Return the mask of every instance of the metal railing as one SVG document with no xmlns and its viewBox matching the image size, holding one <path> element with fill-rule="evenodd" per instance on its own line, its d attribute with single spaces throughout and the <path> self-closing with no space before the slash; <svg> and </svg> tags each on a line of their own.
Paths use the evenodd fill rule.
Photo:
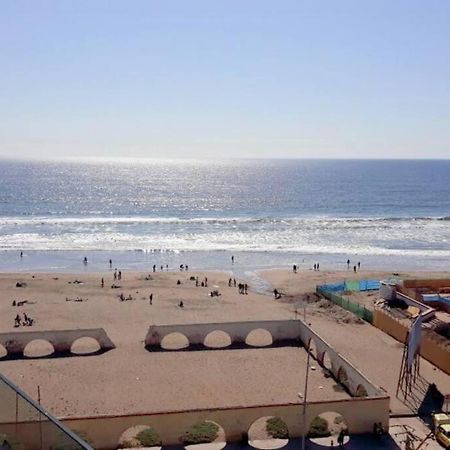
<svg viewBox="0 0 450 450">
<path fill-rule="evenodd" d="M 319 286 L 316 288 L 316 292 L 334 303 L 351 312 L 358 316 L 364 320 L 372 324 L 373 322 L 373 312 L 365 307 L 357 303 L 352 302 L 335 293 L 326 290 Z"/>
<path fill-rule="evenodd" d="M 94 450 L 91 446 L 65 426 L 28 395 L 0 373 L 0 448 L 10 448 L 14 450 Z"/>
</svg>

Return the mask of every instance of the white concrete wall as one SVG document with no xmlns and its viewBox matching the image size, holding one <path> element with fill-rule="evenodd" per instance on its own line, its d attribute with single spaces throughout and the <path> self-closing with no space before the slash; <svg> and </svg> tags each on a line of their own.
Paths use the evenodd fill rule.
<svg viewBox="0 0 450 450">
<path fill-rule="evenodd" d="M 282 340 L 295 339 L 299 339 L 298 325 L 297 321 L 277 320 L 279 321 L 258 321 L 236 322 L 211 323 L 195 324 L 184 324 L 158 325 L 150 326 L 144 343 L 149 347 L 154 346 L 159 346 L 163 338 L 170 333 L 178 332 L 186 336 L 190 344 L 202 344 L 209 333 L 219 330 L 227 333 L 230 337 L 232 343 L 243 343 L 250 332 L 256 329 L 263 329 L 270 332 L 274 342 Z"/>
<path fill-rule="evenodd" d="M 279 416 L 286 424 L 289 430 L 290 437 L 299 437 L 309 431 L 312 420 L 320 414 L 326 412 L 337 412 L 343 416 L 351 434 L 372 433 L 374 422 L 381 422 L 384 427 L 388 427 L 389 415 L 389 397 L 378 398 L 354 399 L 308 403 L 305 424 L 302 417 L 303 404 L 271 405 L 264 405 L 245 408 L 241 407 L 211 410 L 198 410 L 173 412 L 169 411 L 155 414 L 150 414 L 85 418 L 61 420 L 64 424 L 73 430 L 85 432 L 94 443 L 94 448 L 98 450 L 110 450 L 116 448 L 122 435 L 127 429 L 139 425 L 145 425 L 154 428 L 160 436 L 164 445 L 179 444 L 180 438 L 190 427 L 199 422 L 206 420 L 214 421 L 224 429 L 227 442 L 235 442 L 241 440 L 255 421 L 262 417 Z M 36 440 L 36 422 L 20 424 L 18 429 L 22 437 L 26 439 L 26 448 L 30 450 L 39 450 L 39 444 Z M 0 432 L 14 432 L 15 426 L 11 424 L 0 424 Z M 50 431 L 45 441 L 50 442 L 53 435 Z"/>
<path fill-rule="evenodd" d="M 83 337 L 90 337 L 98 341 L 101 349 L 106 350 L 115 348 L 114 344 L 108 336 L 103 328 L 95 329 L 58 330 L 52 331 L 35 331 L 0 333 L 0 342 L 5 348 L 9 355 L 22 355 L 27 344 L 34 340 L 41 339 L 50 342 L 53 346 L 56 352 L 69 352 L 74 341 Z"/>
</svg>

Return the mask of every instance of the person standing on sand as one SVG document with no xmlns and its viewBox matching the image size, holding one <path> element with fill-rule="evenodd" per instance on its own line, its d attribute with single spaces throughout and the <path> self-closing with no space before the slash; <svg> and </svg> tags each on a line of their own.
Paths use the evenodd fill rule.
<svg viewBox="0 0 450 450">
<path fill-rule="evenodd" d="M 297 267 L 295 263 L 293 266 L 293 272 L 296 273 L 297 273 Z"/>
<path fill-rule="evenodd" d="M 101 287 L 104 288 L 104 279 L 102 276 L 101 281 Z"/>
<path fill-rule="evenodd" d="M 358 271 L 360 269 L 361 263 L 359 262 L 357 263 Z"/>
<path fill-rule="evenodd" d="M 111 270 L 112 267 L 112 259 L 109 259 L 109 266 Z"/>
<path fill-rule="evenodd" d="M 354 272 L 355 274 L 357 271 L 357 267 L 355 264 L 353 268 Z"/>
<path fill-rule="evenodd" d="M 83 261 L 86 266 L 88 262 L 87 257 L 86 258 L 85 256 Z"/>
<path fill-rule="evenodd" d="M 350 259 L 347 259 L 347 268 L 349 271 L 350 265 Z"/>
<path fill-rule="evenodd" d="M 153 294 L 152 292 L 149 296 L 149 304 L 152 305 L 153 298 Z"/>
<path fill-rule="evenodd" d="M 234 254 L 233 256 L 232 254 L 231 259 L 232 264 L 234 264 Z"/>
</svg>

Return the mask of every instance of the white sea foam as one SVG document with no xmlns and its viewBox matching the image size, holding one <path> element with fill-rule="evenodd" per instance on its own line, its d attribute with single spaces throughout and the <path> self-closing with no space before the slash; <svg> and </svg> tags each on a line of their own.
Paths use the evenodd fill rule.
<svg viewBox="0 0 450 450">
<path fill-rule="evenodd" d="M 9 218 L 0 219 L 0 249 L 13 250 L 104 250 L 181 251 L 223 251 L 293 252 L 309 254 L 335 254 L 427 256 L 445 259 L 450 256 L 450 221 L 445 218 L 357 218 L 303 217 L 263 218 L 246 217 L 192 218 L 111 217 L 71 218 L 36 217 L 30 218 Z"/>
</svg>

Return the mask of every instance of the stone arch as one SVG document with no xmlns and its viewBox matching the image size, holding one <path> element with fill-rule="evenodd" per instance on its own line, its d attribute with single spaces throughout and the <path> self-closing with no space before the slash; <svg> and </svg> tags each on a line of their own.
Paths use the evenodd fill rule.
<svg viewBox="0 0 450 450">
<path fill-rule="evenodd" d="M 49 357 L 55 353 L 55 349 L 52 343 L 47 340 L 43 339 L 34 339 L 29 341 L 24 348 L 23 353 L 24 356 L 30 358 L 38 358 Z"/>
<path fill-rule="evenodd" d="M 273 339 L 272 335 L 267 329 L 258 328 L 250 331 L 246 336 L 245 343 L 250 346 L 257 347 L 262 347 L 269 346 L 273 344 Z"/>
<path fill-rule="evenodd" d="M 192 425 L 192 426 L 185 430 L 184 434 L 180 436 L 180 440 L 186 449 L 192 448 L 196 448 L 203 445 L 209 446 L 212 441 L 215 450 L 220 450 L 227 445 L 226 436 L 224 428 L 218 423 L 209 419 L 205 419 L 207 420 L 200 421 Z M 196 443 L 194 442 L 189 442 L 190 439 L 194 439 L 198 438 L 198 432 L 195 431 L 202 427 L 206 426 L 211 425 L 217 427 L 217 434 L 214 440 L 210 441 L 205 441 Z"/>
<path fill-rule="evenodd" d="M 84 337 L 80 337 L 76 339 L 76 340 L 72 342 L 70 350 L 72 354 L 79 355 L 87 355 L 97 353 L 102 350 L 100 343 L 93 337 L 86 336 Z"/>
<path fill-rule="evenodd" d="M 289 431 L 285 421 L 281 418 L 277 416 L 264 416 L 253 421 L 248 430 L 248 442 L 250 446 L 259 449 L 278 449 L 287 445 L 289 441 Z M 286 435 L 275 437 L 270 433 L 268 427 L 269 427 L 268 422 L 272 420 L 278 421 L 281 426 L 276 428 L 279 429 L 284 428 L 287 434 Z"/>
<path fill-rule="evenodd" d="M 161 339 L 160 343 L 160 347 L 166 350 L 180 350 L 188 348 L 190 344 L 188 338 L 184 334 L 177 332 L 172 332 L 167 334 Z"/>
<path fill-rule="evenodd" d="M 332 371 L 332 364 L 331 359 L 327 351 L 325 351 L 322 355 L 321 360 L 320 362 L 323 368 L 330 372 L 331 375 Z"/>
<path fill-rule="evenodd" d="M 162 443 L 160 436 L 156 429 L 150 425 L 135 425 L 130 427 L 123 431 L 119 439 L 118 446 L 119 449 L 126 448 L 136 448 L 145 445 L 138 439 L 139 433 L 140 433 L 146 430 L 151 430 L 149 434 L 150 434 L 149 439 L 154 439 L 152 447 L 161 447 Z"/>
<path fill-rule="evenodd" d="M 355 392 L 355 397 L 367 397 L 368 395 L 366 388 L 361 384 L 359 384 L 356 389 Z"/>
<path fill-rule="evenodd" d="M 348 388 L 349 386 L 349 380 L 347 372 L 344 367 L 341 366 L 338 371 L 337 374 L 337 381 L 341 384 Z"/>
<path fill-rule="evenodd" d="M 232 344 L 232 340 L 229 334 L 221 330 L 214 330 L 206 335 L 203 344 L 205 347 L 212 348 L 224 348 L 229 346 Z"/>
<path fill-rule="evenodd" d="M 0 343 L 0 359 L 6 358 L 8 356 L 8 352 L 6 348 L 5 348 L 3 344 Z"/>
<path fill-rule="evenodd" d="M 337 447 L 337 438 L 342 429 L 345 431 L 344 443 L 349 441 L 348 431 L 349 433 L 348 422 L 342 414 L 336 411 L 323 411 L 311 420 L 308 427 L 307 436 L 309 440 L 323 446 L 331 447 L 331 440 Z"/>
</svg>

